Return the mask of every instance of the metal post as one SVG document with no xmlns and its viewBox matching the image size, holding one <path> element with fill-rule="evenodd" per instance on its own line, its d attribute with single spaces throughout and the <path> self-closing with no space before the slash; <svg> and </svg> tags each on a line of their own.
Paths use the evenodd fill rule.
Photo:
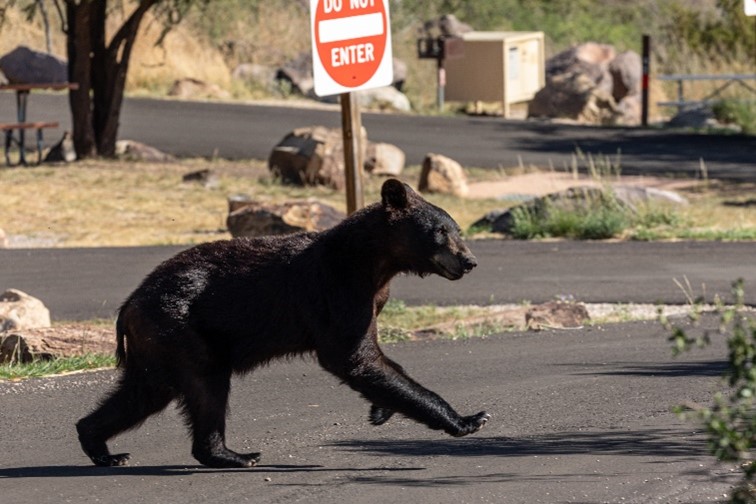
<svg viewBox="0 0 756 504">
<path fill-rule="evenodd" d="M 362 169 L 364 162 L 362 155 L 361 117 L 355 93 L 343 93 L 340 95 L 342 118 L 343 142 L 344 152 L 346 193 L 347 213 L 351 214 L 364 206 L 364 199 L 362 181 Z"/>
<path fill-rule="evenodd" d="M 439 111 L 442 112 L 444 108 L 445 96 L 446 75 L 443 56 L 442 54 L 437 60 L 437 106 Z"/>
<path fill-rule="evenodd" d="M 649 80 L 650 58 L 650 35 L 643 35 L 642 40 L 642 108 L 641 125 L 644 127 L 648 127 L 649 92 Z"/>
</svg>

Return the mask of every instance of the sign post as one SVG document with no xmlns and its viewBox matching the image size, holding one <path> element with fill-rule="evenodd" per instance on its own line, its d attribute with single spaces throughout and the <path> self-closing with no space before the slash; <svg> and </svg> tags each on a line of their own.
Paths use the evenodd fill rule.
<svg viewBox="0 0 756 504">
<path fill-rule="evenodd" d="M 358 104 L 352 92 L 359 90 L 391 85 L 393 77 L 393 67 L 388 4 L 388 0 L 310 0 L 314 88 L 318 96 L 341 94 L 342 122 L 345 161 L 345 174 L 347 198 L 347 210 L 350 214 L 363 206 L 362 184 L 361 133 L 361 121 Z"/>
</svg>

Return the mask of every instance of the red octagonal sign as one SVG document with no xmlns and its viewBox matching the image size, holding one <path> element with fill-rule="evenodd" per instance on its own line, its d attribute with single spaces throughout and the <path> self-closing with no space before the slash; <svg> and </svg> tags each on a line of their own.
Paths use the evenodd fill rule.
<svg viewBox="0 0 756 504">
<path fill-rule="evenodd" d="M 387 0 L 311 0 L 311 9 L 313 52 L 313 73 L 316 94 L 322 96 L 369 88 L 390 85 L 392 78 L 392 65 L 390 27 Z"/>
</svg>

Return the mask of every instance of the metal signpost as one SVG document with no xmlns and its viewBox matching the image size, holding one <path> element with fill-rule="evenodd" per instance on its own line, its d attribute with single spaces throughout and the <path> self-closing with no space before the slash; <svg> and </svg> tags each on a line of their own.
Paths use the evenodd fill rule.
<svg viewBox="0 0 756 504">
<path fill-rule="evenodd" d="M 393 78 L 393 69 L 388 0 L 310 0 L 314 88 L 317 96 L 341 95 L 342 121 L 344 147 L 347 202 L 347 213 L 352 213 L 363 206 L 362 177 L 361 119 L 354 91 L 390 85 Z"/>
</svg>

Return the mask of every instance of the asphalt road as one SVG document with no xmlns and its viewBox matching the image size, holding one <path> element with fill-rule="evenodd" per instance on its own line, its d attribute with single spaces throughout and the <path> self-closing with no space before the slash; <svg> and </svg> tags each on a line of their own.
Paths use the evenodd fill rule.
<svg viewBox="0 0 756 504">
<path fill-rule="evenodd" d="M 420 382 L 441 394 L 464 414 L 486 409 L 493 418 L 481 432 L 465 438 L 454 439 L 398 417 L 378 428 L 367 423 L 368 404 L 309 361 L 280 362 L 233 383 L 228 441 L 234 449 L 264 452 L 260 467 L 247 470 L 211 470 L 194 462 L 183 424 L 173 406 L 135 431 L 116 438 L 113 450 L 132 452 L 132 465 L 120 468 L 94 468 L 79 449 L 73 425 L 113 383 L 115 372 L 109 371 L 14 383 L 0 383 L 0 415 L 4 432 L 0 439 L 0 490 L 3 502 L 18 504 L 65 503 L 273 503 L 316 502 L 453 504 L 474 503 L 699 503 L 720 500 L 732 481 L 731 467 L 717 464 L 706 452 L 705 441 L 697 424 L 678 420 L 669 408 L 686 400 L 708 405 L 713 392 L 721 388 L 722 357 L 727 353 L 721 339 L 711 348 L 672 359 L 663 331 L 655 323 L 632 323 L 580 330 L 506 334 L 463 341 L 433 341 L 386 345 L 386 351 Z"/>
<path fill-rule="evenodd" d="M 545 168 L 566 169 L 578 149 L 597 158 L 608 157 L 616 164 L 616 155 L 620 153 L 619 164 L 623 174 L 670 175 L 697 176 L 703 160 L 710 178 L 756 181 L 756 139 L 752 136 L 701 134 L 679 131 L 631 128 L 601 128 L 552 124 L 547 122 L 505 120 L 501 118 L 417 116 L 394 114 L 363 113 L 363 123 L 371 140 L 395 144 L 405 151 L 408 164 L 420 164 L 427 153 L 435 152 L 447 155 L 467 166 L 490 168 L 529 165 Z M 267 159 L 273 146 L 294 128 L 318 124 L 333 127 L 340 126 L 340 115 L 336 106 L 329 109 L 143 99 L 125 99 L 122 111 L 119 137 L 138 140 L 179 156 L 208 157 L 217 156 L 234 159 Z M 58 120 L 62 128 L 69 128 L 70 113 L 65 94 L 38 94 L 30 97 L 27 116 L 39 120 Z M 0 119 L 12 120 L 15 113 L 15 102 L 11 93 L 0 93 Z M 57 137 L 50 132 L 48 142 Z"/>
<path fill-rule="evenodd" d="M 675 281 L 692 286 L 694 296 L 705 295 L 710 301 L 716 293 L 727 297 L 732 282 L 741 277 L 746 282 L 747 302 L 756 306 L 756 243 L 681 242 L 675 243 L 611 242 L 533 242 L 486 240 L 469 243 L 480 265 L 463 279 L 453 283 L 439 277 L 399 277 L 392 283 L 392 295 L 411 304 L 499 304 L 529 301 L 537 303 L 563 298 L 586 302 L 684 304 L 689 299 Z M 96 317 L 111 318 L 116 309 L 147 273 L 183 247 L 136 247 L 132 248 L 32 249 L 0 249 L 0 289 L 17 288 L 44 300 L 55 320 L 84 320 Z"/>
<path fill-rule="evenodd" d="M 0 500 L 15 503 L 122 502 L 303 502 L 405 503 L 707 502 L 722 498 L 732 480 L 731 467 L 714 464 L 697 425 L 678 420 L 669 409 L 684 400 L 708 404 L 714 391 L 721 389 L 722 360 L 726 350 L 720 339 L 710 348 L 672 360 L 664 332 L 656 323 L 630 323 L 557 332 L 513 333 L 463 341 L 434 341 L 387 345 L 386 351 L 422 383 L 438 392 L 465 414 L 485 409 L 494 416 L 484 430 L 470 438 L 453 439 L 398 418 L 377 429 L 366 422 L 367 404 L 309 361 L 281 362 L 234 382 L 228 438 L 232 448 L 263 451 L 262 466 L 249 470 L 211 470 L 196 465 L 181 420 L 173 408 L 138 429 L 116 439 L 114 449 L 133 452 L 132 466 L 112 469 L 93 468 L 79 449 L 72 426 L 114 382 L 114 371 L 0 384 Z M 698 293 L 728 293 L 730 281 L 742 276 L 747 286 L 756 284 L 753 243 L 532 243 L 492 241 L 472 244 L 481 266 L 465 280 L 453 284 L 437 278 L 398 278 L 393 295 L 412 303 L 472 303 L 537 302 L 563 297 L 589 302 L 685 302 L 686 297 L 673 281 L 687 279 Z M 410 164 L 443 145 L 446 153 L 470 166 L 510 166 L 519 162 L 561 166 L 578 145 L 586 152 L 613 154 L 621 147 L 623 173 L 695 173 L 703 156 L 711 176 L 753 181 L 754 140 L 746 138 L 553 126 L 496 119 L 430 118 L 366 114 L 365 121 L 372 139 L 393 142 L 406 150 Z M 109 316 L 146 273 L 178 248 L 0 250 L 0 289 L 15 287 L 42 298 L 58 320 Z M 121 134 L 178 154 L 264 158 L 279 137 L 298 125 L 339 123 L 336 113 L 282 108 L 126 100 Z M 38 95 L 30 100 L 30 117 L 41 120 L 67 116 L 62 97 Z M 11 110 L 2 97 L 0 103 L 2 116 Z M 752 288 L 747 303 L 756 304 Z"/>
</svg>

